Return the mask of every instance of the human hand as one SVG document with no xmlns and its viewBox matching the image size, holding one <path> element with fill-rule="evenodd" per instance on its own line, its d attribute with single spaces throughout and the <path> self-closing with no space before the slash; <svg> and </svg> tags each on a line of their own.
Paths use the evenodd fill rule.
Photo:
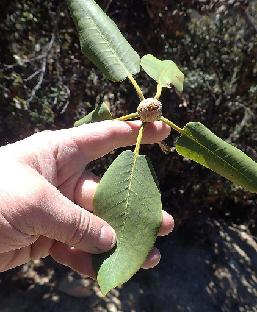
<svg viewBox="0 0 257 312">
<path fill-rule="evenodd" d="M 104 221 L 91 213 L 93 209 L 93 198 L 98 181 L 97 176 L 85 169 L 88 163 L 102 156 L 119 147 L 135 144 L 137 134 L 140 126 L 140 122 L 105 121 L 74 128 L 55 131 L 45 131 L 36 134 L 26 139 L 0 148 L 0 272 L 28 262 L 34 259 L 39 259 L 50 255 L 57 261 L 85 275 L 96 277 L 92 264 L 92 254 L 106 251 L 113 247 L 116 239 L 113 229 Z M 155 122 L 146 126 L 143 143 L 152 143 L 160 141 L 169 134 L 169 128 L 161 122 Z M 163 221 L 158 235 L 166 235 L 171 232 L 174 225 L 172 217 L 163 211 Z M 155 247 L 150 253 L 143 266 L 145 268 L 154 267 L 159 261 L 161 255 Z"/>
</svg>

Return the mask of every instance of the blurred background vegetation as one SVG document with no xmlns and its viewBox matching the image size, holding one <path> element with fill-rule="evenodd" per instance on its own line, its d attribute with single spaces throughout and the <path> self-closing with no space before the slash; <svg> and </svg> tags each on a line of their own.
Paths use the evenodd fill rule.
<svg viewBox="0 0 257 312">
<path fill-rule="evenodd" d="M 106 299 L 91 296 L 75 301 L 57 293 L 54 287 L 72 272 L 62 271 L 48 260 L 3 274 L 0 278 L 0 286 L 8 285 L 16 292 L 0 292 L 1 302 L 6 299 L 6 311 L 31 311 L 31 302 L 48 294 L 48 305 L 38 306 L 37 311 L 62 311 L 69 311 L 69 303 L 75 311 L 257 311 L 257 290 L 256 269 L 257 265 L 256 234 L 257 213 L 256 196 L 237 188 L 224 179 L 191 162 L 184 160 L 174 152 L 165 156 L 157 146 L 146 146 L 142 150 L 150 156 L 158 176 L 165 209 L 173 214 L 177 225 L 175 234 L 158 242 L 164 258 L 163 263 L 152 272 L 141 272 L 123 288 Z M 172 89 L 166 90 L 162 97 L 165 115 L 182 127 L 189 121 L 200 121 L 215 133 L 238 147 L 257 161 L 257 1 L 237 0 L 143 0 L 98 0 L 99 4 L 118 25 L 121 31 L 141 56 L 150 53 L 162 59 L 173 59 L 185 74 L 185 90 L 180 96 Z M 113 83 L 104 79 L 99 71 L 81 54 L 77 34 L 64 1 L 16 1 L 0 0 L 0 143 L 5 144 L 21 139 L 37 131 L 71 127 L 77 119 L 91 110 L 104 99 L 110 102 L 112 111 L 116 116 L 135 111 L 139 101 L 129 82 Z M 49 276 L 48 282 L 35 293 L 28 293 L 28 304 L 22 308 L 19 302 L 31 286 L 42 283 L 34 278 L 39 275 Z M 155 83 L 141 72 L 136 78 L 146 94 L 150 96 L 155 93 Z M 93 168 L 100 176 L 115 156 L 110 155 L 93 164 Z M 173 147 L 177 135 L 173 133 L 166 142 Z M 89 282 L 91 289 L 96 286 Z"/>
</svg>

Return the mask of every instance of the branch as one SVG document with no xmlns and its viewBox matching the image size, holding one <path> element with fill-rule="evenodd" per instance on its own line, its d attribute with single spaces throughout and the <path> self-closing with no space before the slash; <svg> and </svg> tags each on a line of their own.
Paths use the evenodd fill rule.
<svg viewBox="0 0 257 312">
<path fill-rule="evenodd" d="M 12 69 L 17 66 L 23 66 L 28 63 L 32 63 L 34 61 L 39 60 L 45 57 L 43 56 L 45 55 L 41 55 L 31 58 L 23 60 L 21 61 L 23 62 L 17 62 L 13 64 L 3 64 L 3 68 L 6 69 Z"/>
<path fill-rule="evenodd" d="M 245 10 L 243 11 L 243 15 L 250 28 L 252 28 L 252 29 L 257 35 L 257 26 L 254 21 L 251 15 Z"/>
<path fill-rule="evenodd" d="M 237 103 L 239 107 L 244 109 L 244 115 L 240 123 L 236 125 L 235 129 L 230 135 L 227 139 L 228 142 L 230 142 L 234 141 L 239 138 L 241 132 L 246 125 L 248 125 L 252 118 L 253 118 L 254 114 L 250 108 L 246 107 L 242 104 Z"/>
<path fill-rule="evenodd" d="M 41 73 L 41 69 L 38 70 L 32 74 L 28 77 L 24 79 L 22 79 L 26 82 L 32 79 L 40 73 Z"/>
<path fill-rule="evenodd" d="M 107 12 L 112 2 L 112 0 L 109 0 L 105 7 L 104 11 Z"/>
<path fill-rule="evenodd" d="M 50 50 L 51 50 L 55 39 L 55 34 L 52 34 L 51 40 L 50 41 L 46 47 L 46 49 L 44 53 L 41 55 L 43 56 L 41 65 L 41 69 L 39 70 L 40 74 L 38 81 L 34 88 L 32 89 L 31 96 L 26 100 L 27 104 L 31 103 L 33 100 L 38 90 L 40 89 L 43 82 L 44 76 L 45 75 L 47 62 Z M 34 72 L 33 76 L 35 74 Z"/>
</svg>

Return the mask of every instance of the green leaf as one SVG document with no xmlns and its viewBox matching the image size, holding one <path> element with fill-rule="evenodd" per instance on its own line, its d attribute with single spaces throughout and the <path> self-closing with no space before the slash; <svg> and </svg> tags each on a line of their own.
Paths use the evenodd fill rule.
<svg viewBox="0 0 257 312">
<path fill-rule="evenodd" d="M 240 150 L 218 137 L 202 124 L 198 122 L 190 122 L 183 129 L 184 134 L 179 138 L 176 144 L 176 149 L 179 154 L 189 159 L 193 160 L 223 176 L 237 185 L 242 187 L 251 192 L 257 192 L 257 163 Z"/>
<path fill-rule="evenodd" d="M 138 73 L 140 70 L 140 57 L 123 36 L 116 25 L 93 0 L 67 0 L 69 7 L 72 16 L 78 32 L 82 53 L 88 57 L 104 74 L 109 79 L 113 81 L 119 81 L 123 80 L 130 75 Z"/>
<path fill-rule="evenodd" d="M 74 123 L 74 126 L 80 126 L 83 124 L 87 124 L 100 121 L 113 119 L 112 115 L 106 103 L 103 102 L 103 103 L 96 108 L 91 112 L 79 120 Z"/>
<path fill-rule="evenodd" d="M 165 87 L 170 88 L 170 84 L 174 85 L 177 90 L 181 92 L 183 91 L 184 74 L 182 73 L 174 62 L 170 60 L 165 60 L 161 61 L 152 55 L 148 54 L 144 56 L 143 56 L 141 60 L 141 65 L 142 67 L 148 75 L 156 81 L 161 87 Z"/>
<path fill-rule="evenodd" d="M 96 192 L 94 199 L 94 210 L 95 214 L 107 221 L 115 230 L 117 235 L 117 245 L 111 252 L 100 255 L 94 255 L 94 262 L 98 270 L 97 278 L 101 291 L 105 295 L 112 289 L 122 284 L 127 281 L 139 270 L 153 246 L 162 220 L 162 209 L 161 196 L 157 186 L 152 167 L 146 157 L 141 155 L 135 158 L 133 152 L 129 151 L 125 151 L 118 156 L 108 169 L 101 180 Z"/>
</svg>

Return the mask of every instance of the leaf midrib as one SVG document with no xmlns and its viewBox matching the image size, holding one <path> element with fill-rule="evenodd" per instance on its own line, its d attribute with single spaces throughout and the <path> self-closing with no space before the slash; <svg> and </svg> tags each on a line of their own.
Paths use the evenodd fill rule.
<svg viewBox="0 0 257 312">
<path fill-rule="evenodd" d="M 107 39 L 106 35 L 103 34 L 91 15 L 88 14 L 87 17 L 88 15 L 88 17 L 92 22 L 95 26 L 96 29 L 100 35 L 107 44 L 107 45 L 116 57 L 119 63 L 124 69 L 126 72 L 128 76 L 130 73 L 127 68 L 128 67 L 125 67 L 123 63 L 119 57 L 116 52 L 112 47 Z M 126 40 L 125 37 L 124 39 Z M 85 13 L 87 14 L 87 12 Z"/>
<path fill-rule="evenodd" d="M 128 217 L 127 208 L 129 203 L 129 199 L 132 185 L 133 175 L 136 166 L 136 162 L 138 157 L 134 155 L 133 160 L 132 167 L 130 173 L 130 178 L 127 191 L 127 194 L 125 206 L 124 212 L 125 211 L 123 219 L 123 225 L 121 231 L 121 236 L 118 240 L 117 245 L 117 249 L 114 251 L 116 252 L 115 257 L 112 257 L 111 260 L 108 271 L 111 272 L 109 271 L 113 272 L 114 267 L 113 264 L 118 256 L 120 252 L 121 248 L 118 247 L 123 239 L 123 235 L 122 235 L 124 231 L 123 232 L 126 223 L 127 215 Z M 107 260 L 106 258 L 105 262 Z"/>
<path fill-rule="evenodd" d="M 227 161 L 220 156 L 216 154 L 211 150 L 207 147 L 199 142 L 193 137 L 188 134 L 189 133 L 184 132 L 183 134 L 187 137 L 191 139 L 201 146 L 202 147 L 208 151 L 215 157 L 219 158 L 220 160 L 226 164 L 232 169 L 234 170 L 232 171 L 238 172 L 238 170 L 232 165 Z M 248 178 L 247 176 L 240 172 L 238 173 L 243 177 L 249 182 L 253 182 L 253 180 Z M 208 168 L 212 170 L 212 169 L 208 167 Z"/>
</svg>

